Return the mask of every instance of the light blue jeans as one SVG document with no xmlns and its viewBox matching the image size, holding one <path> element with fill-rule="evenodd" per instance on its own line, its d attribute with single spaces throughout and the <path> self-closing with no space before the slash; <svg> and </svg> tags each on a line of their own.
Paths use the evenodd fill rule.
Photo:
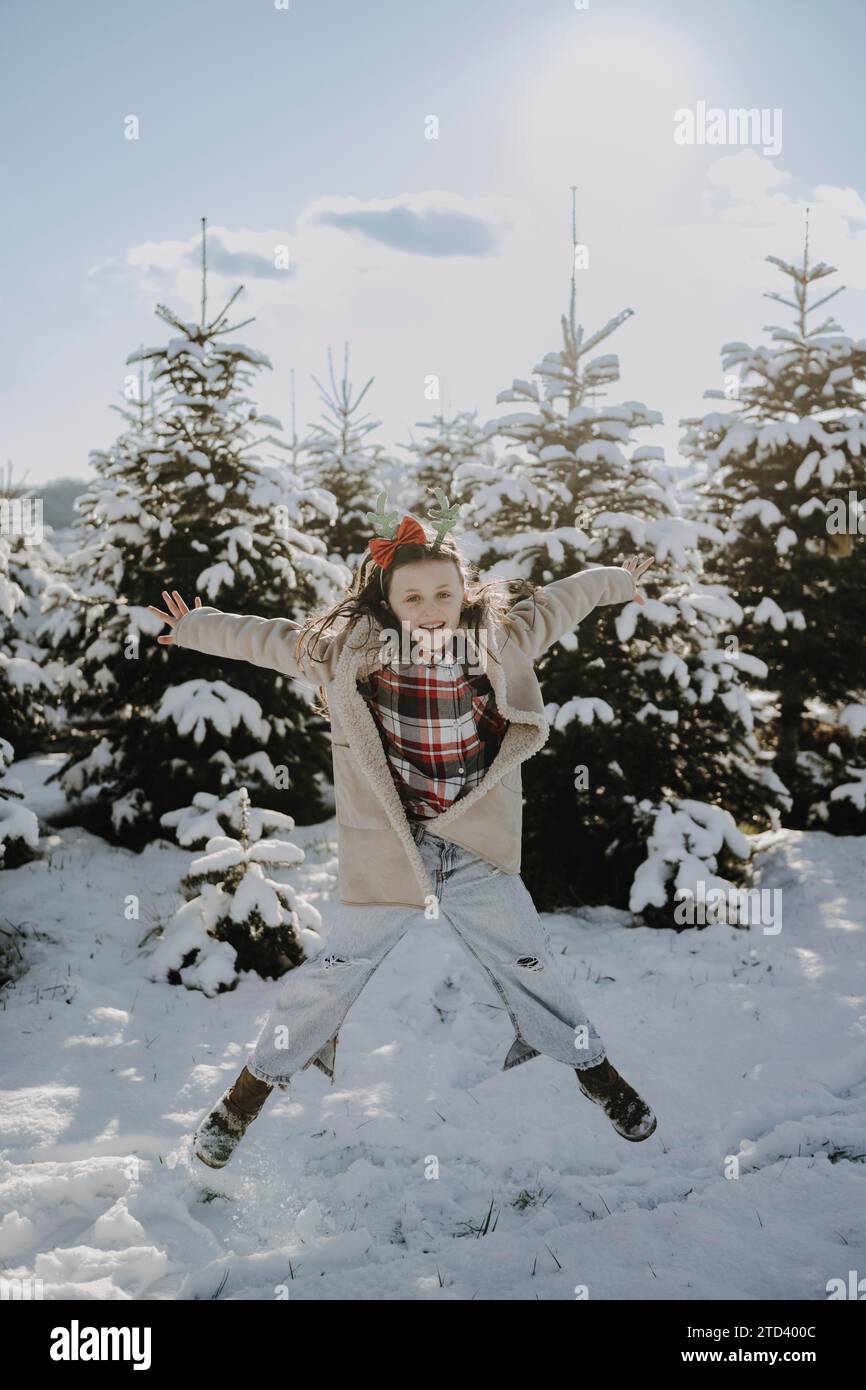
<svg viewBox="0 0 866 1390">
<path fill-rule="evenodd" d="M 435 887 L 438 915 L 449 923 L 470 955 L 484 967 L 510 1018 L 516 1035 L 503 1064 L 503 1070 L 542 1054 L 573 1067 L 588 1068 L 604 1060 L 606 1048 L 575 994 L 520 874 L 506 873 L 471 851 L 441 839 L 416 822 L 411 829 Z M 283 986 L 246 1067 L 261 1080 L 284 1086 L 295 1072 L 314 1063 L 334 1081 L 336 1041 L 347 1012 L 379 964 L 409 928 L 425 925 L 425 909 L 398 905 L 346 905 L 321 951 L 285 976 Z"/>
</svg>

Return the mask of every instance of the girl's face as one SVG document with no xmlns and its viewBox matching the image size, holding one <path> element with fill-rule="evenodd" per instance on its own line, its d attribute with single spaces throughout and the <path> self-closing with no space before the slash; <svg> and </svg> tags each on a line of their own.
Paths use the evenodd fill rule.
<svg viewBox="0 0 866 1390">
<path fill-rule="evenodd" d="M 457 565 L 450 559 L 428 559 L 401 566 L 395 570 L 390 585 L 389 604 L 399 624 L 407 623 L 412 637 L 426 649 L 433 650 L 441 648 L 444 642 L 459 625 L 464 599 L 463 580 Z"/>
</svg>

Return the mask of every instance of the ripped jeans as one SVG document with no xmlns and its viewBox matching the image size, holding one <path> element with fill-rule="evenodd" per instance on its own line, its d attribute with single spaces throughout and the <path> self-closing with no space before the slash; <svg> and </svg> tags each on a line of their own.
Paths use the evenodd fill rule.
<svg viewBox="0 0 866 1390">
<path fill-rule="evenodd" d="M 411 829 L 435 886 L 437 915 L 447 921 L 468 953 L 483 967 L 511 1020 L 515 1036 L 503 1064 L 503 1071 L 542 1054 L 573 1067 L 586 1068 L 600 1063 L 606 1055 L 604 1043 L 579 1002 L 520 875 L 506 873 L 473 852 L 435 836 L 416 822 Z M 398 905 L 341 905 L 342 911 L 321 951 L 289 972 L 246 1067 L 261 1080 L 284 1086 L 295 1072 L 314 1063 L 334 1081 L 337 1039 L 346 1014 L 379 964 L 409 928 L 423 929 L 426 920 L 424 908 Z"/>
</svg>

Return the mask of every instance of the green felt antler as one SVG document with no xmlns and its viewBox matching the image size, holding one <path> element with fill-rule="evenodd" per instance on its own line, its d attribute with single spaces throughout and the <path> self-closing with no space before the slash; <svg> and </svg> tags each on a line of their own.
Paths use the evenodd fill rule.
<svg viewBox="0 0 866 1390">
<path fill-rule="evenodd" d="M 447 496 L 440 487 L 435 487 L 434 491 L 437 501 L 435 506 L 427 512 L 427 516 L 433 521 L 436 534 L 434 544 L 434 549 L 438 549 L 446 533 L 456 525 L 460 514 L 460 504 L 457 503 L 450 505 Z"/>
<path fill-rule="evenodd" d="M 398 528 L 398 510 L 385 511 L 387 496 L 386 491 L 382 491 L 377 497 L 376 512 L 369 511 L 365 513 L 365 518 L 374 529 L 376 536 L 385 539 L 391 540 L 395 538 Z"/>
</svg>

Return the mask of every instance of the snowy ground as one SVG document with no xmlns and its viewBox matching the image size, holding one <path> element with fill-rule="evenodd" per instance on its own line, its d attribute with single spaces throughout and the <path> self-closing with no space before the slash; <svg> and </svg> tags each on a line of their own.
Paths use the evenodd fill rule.
<svg viewBox="0 0 866 1390">
<path fill-rule="evenodd" d="M 0 1265 L 3 1275 L 41 1278 L 45 1299 L 572 1299 L 583 1284 L 591 1299 L 826 1299 L 826 1282 L 866 1268 L 866 839 L 786 832 L 761 841 L 762 885 L 783 888 L 784 926 L 777 936 L 720 925 L 677 933 L 632 929 L 625 914 L 599 909 L 582 916 L 550 915 L 545 920 L 615 1066 L 649 1099 L 660 1121 L 650 1141 L 628 1144 L 578 1090 L 573 1072 L 542 1056 L 504 1073 L 500 1071 L 513 1032 L 486 978 L 443 920 L 407 934 L 372 978 L 342 1026 L 334 1088 L 316 1068 L 297 1074 L 288 1092 L 275 1090 L 227 1168 L 209 1171 L 190 1152 L 194 1125 L 240 1069 L 281 985 L 249 977 L 234 993 L 215 998 L 146 980 L 141 938 L 182 903 L 176 885 L 191 856 L 165 840 L 139 856 L 115 850 L 80 829 L 50 835 L 44 861 L 0 874 L 1 920 L 30 923 L 29 972 L 0 995 L 0 1043 L 4 1062 L 0 1142 Z M 295 878 L 329 923 L 336 921 L 334 823 L 295 831 L 308 859 Z M 36 791 L 50 764 L 36 757 L 15 765 L 36 810 L 48 819 L 58 800 L 53 787 Z M 124 919 L 129 893 L 141 896 L 141 921 Z M 740 1155 L 739 1179 L 724 1176 L 728 1155 Z M 438 1158 L 439 1178 L 424 1176 Z"/>
</svg>

